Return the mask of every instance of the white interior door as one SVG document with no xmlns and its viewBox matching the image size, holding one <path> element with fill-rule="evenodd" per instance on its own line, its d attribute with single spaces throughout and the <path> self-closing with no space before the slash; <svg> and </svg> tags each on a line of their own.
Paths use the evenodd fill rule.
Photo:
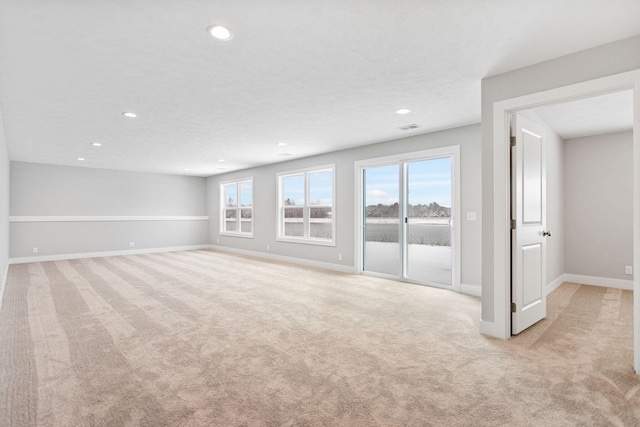
<svg viewBox="0 0 640 427">
<path fill-rule="evenodd" d="M 546 316 L 546 295 L 545 291 L 546 273 L 546 247 L 545 238 L 551 234 L 546 229 L 546 179 L 544 141 L 544 128 L 520 116 L 514 116 L 512 126 L 515 143 L 511 148 L 512 228 L 512 334 L 518 334 Z"/>
</svg>

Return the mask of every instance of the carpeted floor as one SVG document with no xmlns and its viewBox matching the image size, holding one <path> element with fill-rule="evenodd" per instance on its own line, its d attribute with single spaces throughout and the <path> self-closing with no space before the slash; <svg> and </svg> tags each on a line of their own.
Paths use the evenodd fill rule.
<svg viewBox="0 0 640 427">
<path fill-rule="evenodd" d="M 502 341 L 479 335 L 480 304 L 477 298 L 431 288 L 289 265 L 212 251 L 195 251 L 11 265 L 0 317 L 0 426 L 337 426 L 640 425 L 640 379 L 632 370 L 632 292 L 566 283 L 548 297 L 548 318 L 511 340 Z"/>
</svg>

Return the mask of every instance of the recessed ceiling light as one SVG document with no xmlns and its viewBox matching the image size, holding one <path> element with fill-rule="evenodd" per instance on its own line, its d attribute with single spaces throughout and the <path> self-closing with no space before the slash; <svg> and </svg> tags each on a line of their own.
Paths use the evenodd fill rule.
<svg viewBox="0 0 640 427">
<path fill-rule="evenodd" d="M 191 169 L 187 168 L 183 168 L 184 171 L 188 171 Z"/>
<path fill-rule="evenodd" d="M 126 117 L 131 118 L 135 118 L 138 116 L 135 113 L 131 112 L 124 112 L 122 114 Z"/>
<path fill-rule="evenodd" d="M 224 162 L 227 160 L 223 159 L 218 159 L 218 162 Z"/>
<path fill-rule="evenodd" d="M 97 142 L 93 142 L 89 145 L 91 145 L 95 147 L 101 147 L 102 145 L 102 144 Z"/>
<path fill-rule="evenodd" d="M 289 145 L 285 142 L 279 142 L 275 145 L 280 146 L 284 146 Z"/>
<path fill-rule="evenodd" d="M 217 170 L 222 171 L 227 169 L 228 168 L 220 167 L 215 170 Z"/>
<path fill-rule="evenodd" d="M 285 157 L 291 156 L 293 154 L 287 153 L 280 153 L 282 154 L 278 154 L 278 156 Z"/>
<path fill-rule="evenodd" d="M 226 27 L 219 25 L 212 25 L 207 28 L 207 32 L 208 32 L 215 38 L 222 41 L 227 41 L 233 38 L 233 33 Z"/>
<path fill-rule="evenodd" d="M 407 114 L 411 112 L 411 110 L 407 108 L 403 108 L 396 110 L 395 113 L 398 114 L 402 115 L 403 114 Z"/>
<path fill-rule="evenodd" d="M 86 159 L 82 157 L 77 157 L 77 160 L 80 161 L 85 161 Z"/>
</svg>

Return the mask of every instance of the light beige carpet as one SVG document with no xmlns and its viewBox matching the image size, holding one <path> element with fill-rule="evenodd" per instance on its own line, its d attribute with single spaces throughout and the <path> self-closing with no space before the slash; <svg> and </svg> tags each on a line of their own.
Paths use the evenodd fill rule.
<svg viewBox="0 0 640 427">
<path fill-rule="evenodd" d="M 12 265 L 0 316 L 0 426 L 245 426 L 315 426 L 640 425 L 640 378 L 632 372 L 632 300 L 630 291 L 565 284 L 549 296 L 549 318 L 507 342 L 479 335 L 480 301 L 476 298 L 426 287 L 258 260 L 252 258 L 205 250 Z"/>
</svg>

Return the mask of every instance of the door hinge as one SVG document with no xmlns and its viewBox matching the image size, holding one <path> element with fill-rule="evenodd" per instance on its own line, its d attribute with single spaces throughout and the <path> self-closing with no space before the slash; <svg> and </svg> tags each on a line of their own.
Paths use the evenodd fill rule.
<svg viewBox="0 0 640 427">
<path fill-rule="evenodd" d="M 511 220 L 511 229 L 514 230 L 516 229 L 516 220 Z"/>
<path fill-rule="evenodd" d="M 511 303 L 511 311 L 512 313 L 516 313 L 516 303 Z"/>
<path fill-rule="evenodd" d="M 516 146 L 516 138 L 515 136 L 511 136 L 510 139 L 510 144 L 512 147 Z"/>
</svg>

